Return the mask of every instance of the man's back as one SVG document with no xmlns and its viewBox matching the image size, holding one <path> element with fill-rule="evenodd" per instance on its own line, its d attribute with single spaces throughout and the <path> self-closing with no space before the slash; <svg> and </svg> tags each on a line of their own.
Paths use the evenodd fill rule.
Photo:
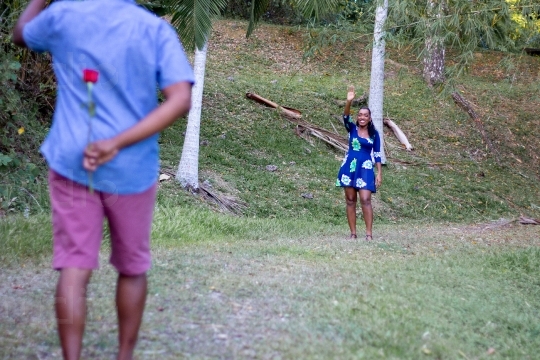
<svg viewBox="0 0 540 360">
<path fill-rule="evenodd" d="M 53 233 L 53 267 L 60 271 L 55 296 L 55 306 L 59 337 L 64 359 L 80 359 L 86 319 L 86 301 L 87 287 L 93 270 L 98 268 L 104 220 L 108 221 L 111 243 L 110 263 L 117 269 L 116 304 L 118 320 L 118 360 L 132 360 L 143 315 L 147 291 L 147 273 L 151 265 L 150 242 L 151 226 L 157 186 L 157 134 L 190 110 L 193 73 L 174 30 L 166 23 L 136 7 L 134 1 L 120 0 L 67 1 L 46 7 L 46 0 L 30 0 L 13 29 L 13 43 L 36 50 L 51 52 L 58 81 L 58 96 L 52 127 L 42 149 L 49 165 L 49 190 L 51 201 Z M 100 72 L 97 83 L 83 81 L 83 71 L 88 68 Z M 165 100 L 158 107 L 156 83 L 162 91 Z M 90 101 L 94 94 L 95 117 L 91 117 Z M 93 174 L 94 186 L 88 186 L 87 175 Z"/>
<path fill-rule="evenodd" d="M 39 51 L 49 51 L 53 56 L 53 63 L 58 85 L 58 96 L 52 129 L 41 150 L 53 170 L 80 183 L 85 183 L 87 177 L 82 165 L 82 152 L 88 142 L 89 118 L 87 110 L 83 105 L 87 100 L 86 86 L 82 81 L 82 70 L 88 68 L 97 70 L 100 75 L 92 93 L 97 107 L 95 118 L 92 122 L 91 141 L 110 138 L 134 125 L 157 106 L 156 85 L 162 89 L 176 82 L 185 80 L 192 81 L 190 71 L 181 71 L 189 65 L 181 48 L 175 32 L 167 23 L 128 0 L 95 0 L 91 1 L 66 1 L 54 3 L 24 28 L 24 39 L 30 48 Z M 142 191 L 153 183 L 157 169 L 158 148 L 155 135 L 131 147 L 127 148 L 113 160 L 96 171 L 95 180 L 97 189 L 110 192 L 128 193 Z M 141 175 L 135 180 L 132 176 L 133 172 Z"/>
</svg>

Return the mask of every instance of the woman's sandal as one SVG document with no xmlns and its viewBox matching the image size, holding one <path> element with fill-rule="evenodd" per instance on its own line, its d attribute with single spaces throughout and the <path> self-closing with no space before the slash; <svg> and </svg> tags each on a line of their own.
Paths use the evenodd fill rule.
<svg viewBox="0 0 540 360">
<path fill-rule="evenodd" d="M 372 235 L 370 235 L 366 234 L 365 239 L 367 241 L 372 241 L 373 239 Z"/>
<path fill-rule="evenodd" d="M 349 238 L 352 239 L 356 239 L 357 237 L 357 235 L 356 234 L 352 234 L 352 232 Z"/>
</svg>

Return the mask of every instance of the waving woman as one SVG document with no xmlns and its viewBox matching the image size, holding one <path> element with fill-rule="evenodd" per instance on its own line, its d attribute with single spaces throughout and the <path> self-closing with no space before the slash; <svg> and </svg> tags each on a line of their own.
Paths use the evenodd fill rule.
<svg viewBox="0 0 540 360">
<path fill-rule="evenodd" d="M 372 240 L 373 209 L 371 203 L 371 194 L 376 192 L 376 188 L 382 184 L 382 173 L 380 149 L 381 144 L 379 135 L 372 122 L 370 108 L 362 107 L 356 116 L 355 122 L 351 119 L 350 112 L 351 103 L 355 97 L 354 87 L 350 85 L 347 95 L 347 99 L 343 116 L 343 123 L 349 134 L 349 148 L 340 168 L 336 182 L 336 186 L 344 188 L 346 203 L 346 213 L 351 233 L 350 238 L 357 238 L 356 227 L 356 205 L 359 194 L 366 230 L 365 240 Z M 373 169 L 374 165 L 378 168 L 376 177 Z"/>
</svg>

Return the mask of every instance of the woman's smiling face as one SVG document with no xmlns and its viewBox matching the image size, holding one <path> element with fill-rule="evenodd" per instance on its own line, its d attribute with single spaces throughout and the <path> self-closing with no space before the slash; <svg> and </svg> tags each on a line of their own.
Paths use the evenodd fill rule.
<svg viewBox="0 0 540 360">
<path fill-rule="evenodd" d="M 360 109 L 357 115 L 357 122 L 360 126 L 364 126 L 368 124 L 370 120 L 370 113 L 368 109 Z"/>
</svg>

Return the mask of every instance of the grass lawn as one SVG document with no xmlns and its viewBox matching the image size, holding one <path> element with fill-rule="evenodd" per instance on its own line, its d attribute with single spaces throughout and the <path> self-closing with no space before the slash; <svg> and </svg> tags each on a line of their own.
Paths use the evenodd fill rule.
<svg viewBox="0 0 540 360">
<path fill-rule="evenodd" d="M 536 359 L 540 346 L 540 247 L 540 231 L 538 227 L 514 224 L 500 226 L 496 223 L 472 226 L 445 224 L 420 224 L 376 225 L 374 242 L 348 240 L 344 226 L 315 225 L 309 222 L 241 218 L 204 211 L 170 210 L 158 208 L 154 229 L 154 260 L 144 321 L 137 350 L 137 359 L 226 358 L 419 359 Z M 0 283 L 0 357 L 4 359 L 52 359 L 60 357 L 53 312 L 53 294 L 57 275 L 50 268 L 50 235 L 46 217 L 34 217 L 31 221 L 21 218 L 0 225 L 2 233 L 10 229 L 10 237 L 26 248 L 25 242 L 36 244 L 36 239 L 42 239 L 43 254 L 16 254 L 18 250 L 3 253 Z M 89 290 L 88 320 L 83 358 L 114 358 L 116 343 L 116 320 L 114 308 L 115 271 L 107 264 L 107 247 L 104 243 L 101 269 L 94 273 Z M 17 249 L 11 242 L 7 248 Z"/>
</svg>

